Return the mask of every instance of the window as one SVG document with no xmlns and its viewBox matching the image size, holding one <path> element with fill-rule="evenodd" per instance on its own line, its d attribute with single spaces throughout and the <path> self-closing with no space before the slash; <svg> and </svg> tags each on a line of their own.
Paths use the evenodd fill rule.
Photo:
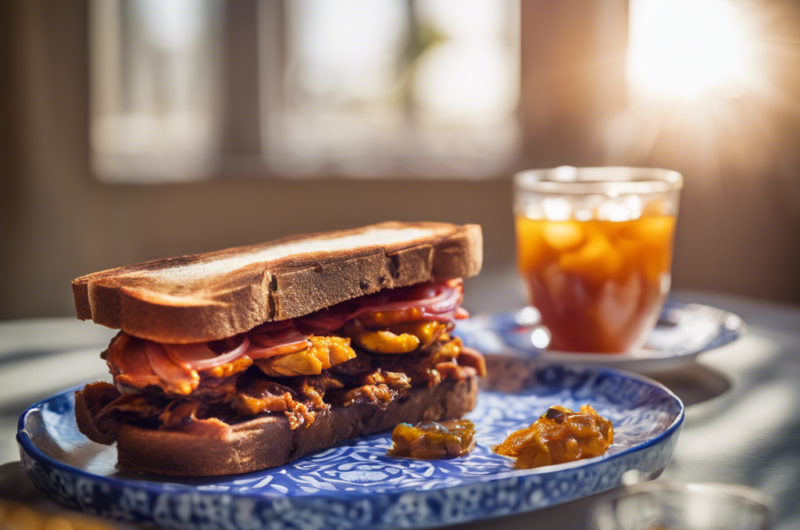
<svg viewBox="0 0 800 530">
<path fill-rule="evenodd" d="M 97 177 L 107 181 L 157 182 L 239 174 L 295 176 L 337 175 L 373 177 L 428 176 L 481 177 L 501 172 L 515 156 L 519 140 L 519 3 L 514 0 L 254 0 L 226 3 L 215 0 L 93 0 L 91 4 L 91 142 Z"/>
<path fill-rule="evenodd" d="M 152 180 L 193 178 L 206 173 L 219 146 L 220 118 L 222 28 L 220 22 L 223 5 L 215 0 L 112 0 L 97 0 L 91 3 L 91 62 L 90 121 L 93 158 L 96 174 L 106 180 Z"/>
</svg>

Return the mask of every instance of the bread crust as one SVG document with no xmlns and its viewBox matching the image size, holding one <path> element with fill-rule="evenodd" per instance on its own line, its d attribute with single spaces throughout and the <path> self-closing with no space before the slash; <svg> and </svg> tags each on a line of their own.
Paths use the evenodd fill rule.
<svg viewBox="0 0 800 530">
<path fill-rule="evenodd" d="M 359 404 L 348 407 L 334 406 L 330 411 L 318 412 L 312 425 L 291 430 L 287 418 L 279 415 L 261 417 L 221 429 L 220 435 L 198 434 L 192 432 L 148 429 L 121 423 L 116 430 L 119 467 L 145 473 L 175 476 L 212 476 L 245 473 L 282 465 L 314 452 L 329 448 L 347 439 L 392 430 L 397 424 L 459 418 L 475 408 L 478 392 L 478 378 L 474 376 L 460 381 L 447 380 L 435 386 L 412 389 L 405 398 L 392 401 L 384 411 L 374 405 Z M 91 439 L 103 443 L 110 443 L 106 435 L 101 439 L 96 438 L 97 430 L 91 423 L 82 422 L 79 408 L 80 396 L 80 391 L 76 396 L 76 414 L 80 430 Z"/>
<path fill-rule="evenodd" d="M 110 445 L 115 441 L 116 437 L 115 432 L 103 432 L 97 426 L 94 420 L 94 414 L 90 411 L 89 406 L 85 397 L 83 391 L 75 391 L 75 411 L 76 421 L 80 432 L 86 436 L 91 440 L 101 444 Z"/>
<path fill-rule="evenodd" d="M 247 331 L 264 322 L 302 316 L 346 300 L 381 290 L 424 282 L 436 278 L 444 279 L 475 276 L 483 265 L 481 226 L 440 223 L 410 223 L 388 222 L 353 230 L 288 237 L 264 244 L 154 261 L 98 272 L 75 279 L 72 284 L 78 318 L 121 329 L 134 336 L 165 343 L 188 343 L 222 339 Z M 303 251 L 303 247 L 321 248 L 327 240 L 360 236 L 376 240 L 345 249 Z M 246 257 L 270 251 L 281 246 L 298 250 L 278 258 L 249 262 Z M 381 244 L 381 234 L 407 230 L 410 236 Z M 241 257 L 243 265 L 229 270 L 215 265 L 234 262 Z"/>
</svg>

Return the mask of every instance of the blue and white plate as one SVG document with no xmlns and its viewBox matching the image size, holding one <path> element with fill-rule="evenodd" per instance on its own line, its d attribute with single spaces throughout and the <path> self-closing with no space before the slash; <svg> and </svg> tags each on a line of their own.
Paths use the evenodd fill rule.
<svg viewBox="0 0 800 530">
<path fill-rule="evenodd" d="M 650 334 L 643 348 L 631 352 L 610 354 L 565 352 L 543 349 L 549 340 L 546 330 L 539 324 L 539 313 L 534 307 L 528 307 L 516 312 L 478 315 L 458 323 L 454 333 L 463 339 L 465 343 L 488 355 L 520 356 L 537 359 L 544 362 L 565 364 L 597 364 L 637 372 L 647 373 L 672 368 L 695 359 L 701 353 L 724 345 L 739 339 L 747 329 L 741 318 L 732 313 L 705 305 L 667 300 L 655 328 Z"/>
<path fill-rule="evenodd" d="M 20 418 L 18 435 L 23 467 L 35 485 L 63 504 L 91 513 L 129 521 L 150 521 L 163 528 L 240 530 L 418 528 L 444 525 L 535 510 L 576 499 L 617 486 L 626 478 L 648 479 L 657 477 L 672 457 L 685 409 L 676 395 L 652 380 L 603 368 L 543 366 L 529 360 L 493 357 L 490 365 L 494 375 L 487 383 L 490 388 L 481 392 L 477 408 L 469 415 L 477 427 L 477 448 L 465 458 L 434 461 L 389 458 L 385 454 L 391 443 L 389 434 L 361 438 L 282 467 L 244 475 L 195 479 L 179 479 L 141 475 L 115 470 L 116 448 L 92 443 L 80 434 L 75 423 L 73 391 L 64 392 L 34 405 Z M 511 459 L 494 454 L 490 447 L 503 441 L 510 432 L 528 426 L 553 403 L 575 408 L 588 403 L 613 422 L 616 441 L 605 456 L 573 463 L 528 470 L 515 470 Z"/>
</svg>

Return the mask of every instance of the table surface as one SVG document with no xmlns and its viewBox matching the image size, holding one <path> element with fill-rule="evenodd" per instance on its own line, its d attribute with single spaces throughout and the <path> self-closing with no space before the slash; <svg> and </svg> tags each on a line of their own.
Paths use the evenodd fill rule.
<svg viewBox="0 0 800 530">
<path fill-rule="evenodd" d="M 672 295 L 676 300 L 704 303 L 736 313 L 748 324 L 746 337 L 730 345 L 701 355 L 699 361 L 671 371 L 649 374 L 675 391 L 688 407 L 675 456 L 659 480 L 687 482 L 715 482 L 741 484 L 755 488 L 774 499 L 776 516 L 773 528 L 780 530 L 800 529 L 800 341 L 800 307 L 710 293 L 679 292 Z M 115 332 L 92 324 L 67 318 L 0 322 L 0 464 L 0 498 L 46 502 L 23 475 L 14 438 L 18 418 L 27 406 L 58 391 L 105 375 L 106 367 L 97 355 Z M 457 526 L 464 529 L 586 528 L 586 512 L 597 496 L 536 512 Z M 475 312 L 505 311 L 523 304 L 513 271 L 494 274 L 485 274 L 467 283 L 467 308 Z"/>
</svg>

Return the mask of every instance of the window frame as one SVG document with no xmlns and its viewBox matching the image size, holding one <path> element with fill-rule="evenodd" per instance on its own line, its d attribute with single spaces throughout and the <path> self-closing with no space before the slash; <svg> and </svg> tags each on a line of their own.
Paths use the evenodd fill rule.
<svg viewBox="0 0 800 530">
<path fill-rule="evenodd" d="M 239 0 L 225 3 L 223 56 L 224 76 L 237 79 L 223 86 L 219 150 L 207 162 L 203 171 L 193 174 L 168 176 L 134 172 L 117 172 L 110 178 L 97 171 L 97 154 L 90 151 L 94 179 L 106 184 L 165 184 L 206 180 L 334 178 L 392 180 L 418 180 L 443 179 L 461 181 L 503 178 L 534 164 L 543 167 L 566 164 L 582 165 L 601 162 L 603 147 L 595 129 L 599 114 L 611 115 L 624 105 L 624 56 L 627 43 L 627 0 L 563 0 L 554 3 L 547 0 L 519 0 L 519 31 L 520 92 L 518 108 L 518 140 L 515 152 L 491 171 L 468 172 L 458 171 L 455 164 L 438 161 L 435 157 L 423 158 L 422 170 L 411 170 L 402 164 L 389 164 L 381 171 L 354 172 L 344 164 L 322 164 L 316 170 L 299 175 L 277 169 L 269 159 L 267 136 L 270 119 L 260 118 L 281 102 L 280 83 L 272 78 L 272 71 L 282 72 L 286 53 L 285 0 Z M 575 52 L 571 43 L 546 41 L 559 33 L 570 34 L 588 31 L 592 35 L 588 40 L 594 51 L 588 53 L 606 58 L 611 79 L 597 92 L 585 90 L 593 84 L 585 75 L 564 75 L 555 65 Z M 576 81 L 585 91 L 575 96 Z M 89 13 L 92 0 L 81 0 Z M 243 87 L 234 94 L 224 87 Z M 264 60 L 272 67 L 261 68 Z M 92 41 L 86 35 L 88 51 Z M 269 53 L 260 59 L 259 53 Z"/>
</svg>

